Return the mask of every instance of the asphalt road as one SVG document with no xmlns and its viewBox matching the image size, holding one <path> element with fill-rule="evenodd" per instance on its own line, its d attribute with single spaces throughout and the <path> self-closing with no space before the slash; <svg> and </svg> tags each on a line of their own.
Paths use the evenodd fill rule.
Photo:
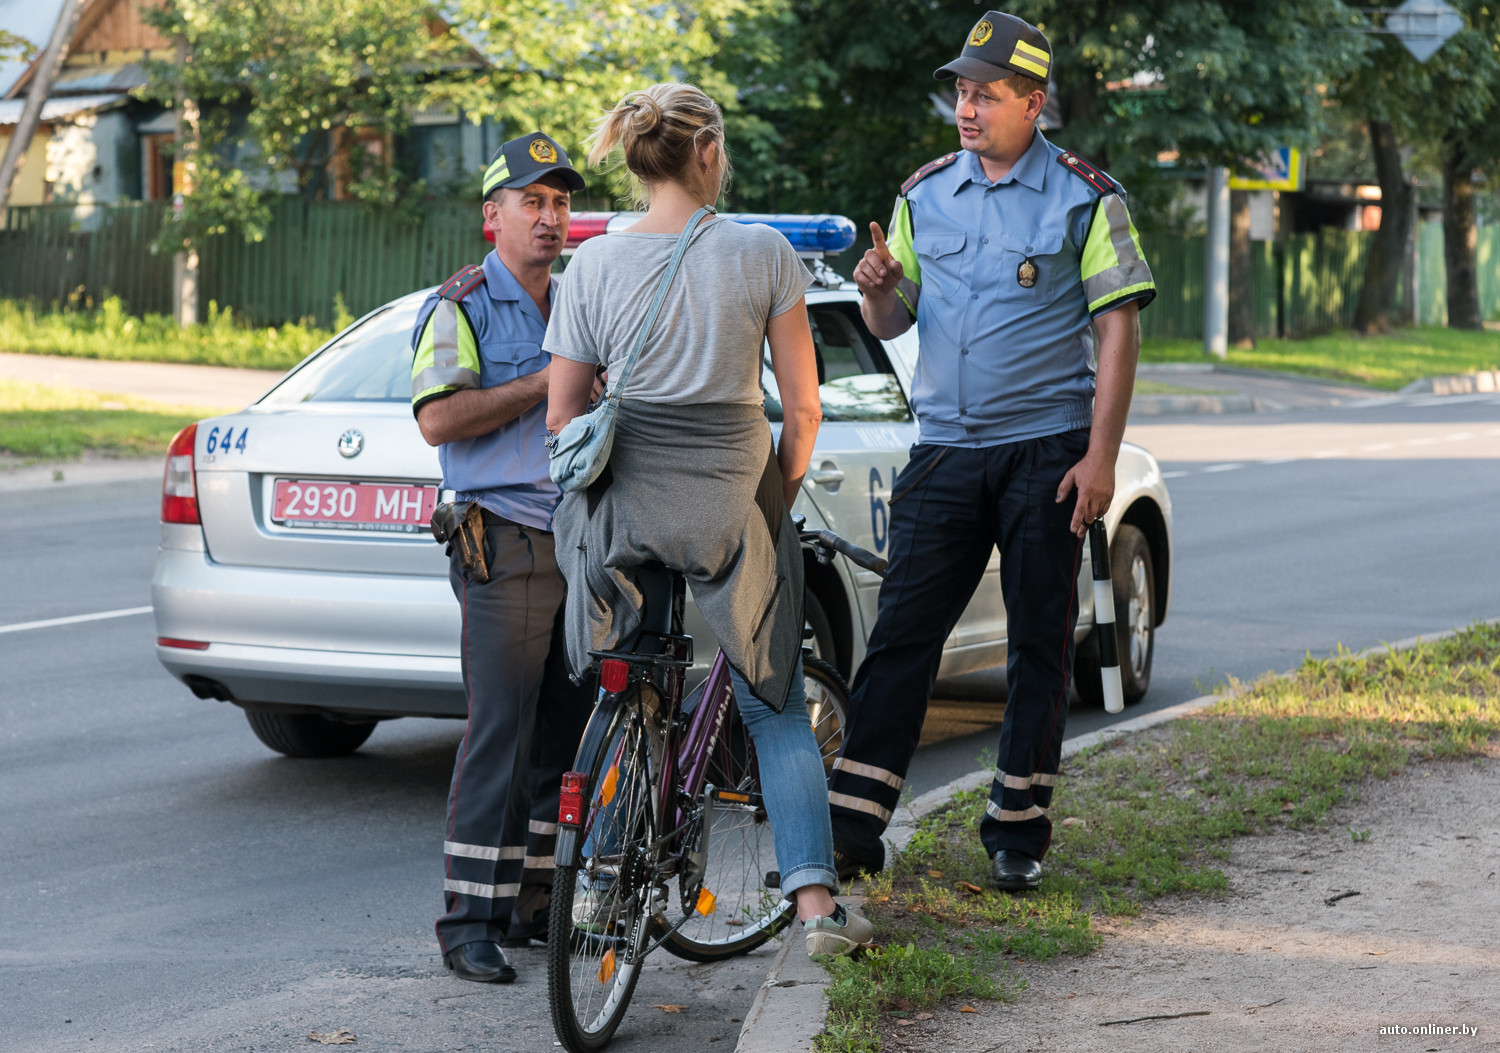
<svg viewBox="0 0 1500 1053">
<path fill-rule="evenodd" d="M 156 666 L 149 615 L 11 631 L 18 623 L 143 606 L 156 541 L 157 483 L 146 481 L 0 493 L 0 996 L 0 1050 L 284 1050 L 308 1048 L 307 1033 L 350 1027 L 363 1049 L 537 1051 L 554 1049 L 540 951 L 517 952 L 523 979 L 509 989 L 466 984 L 443 974 L 430 927 L 439 907 L 441 818 L 458 725 L 408 720 L 382 726 L 358 756 L 330 761 L 291 761 L 264 750 L 231 706 L 197 700 Z M 1247 417 L 1160 419 L 1130 430 L 1169 471 L 1177 525 L 1172 611 L 1158 638 L 1154 687 L 1139 712 L 1195 697 L 1230 676 L 1247 679 L 1343 644 L 1355 649 L 1497 615 L 1500 556 L 1490 538 L 1500 507 L 1500 398 L 1490 396 L 1368 402 Z M 652 962 L 614 1048 L 665 1051 L 731 1048 L 770 951 L 728 965 L 683 967 L 662 955 Z M 929 727 L 939 741 L 919 753 L 911 783 L 917 792 L 978 767 L 999 715 L 993 678 L 973 678 L 934 707 Z M 1070 734 L 1101 725 L 1103 713 L 1074 713 Z"/>
</svg>

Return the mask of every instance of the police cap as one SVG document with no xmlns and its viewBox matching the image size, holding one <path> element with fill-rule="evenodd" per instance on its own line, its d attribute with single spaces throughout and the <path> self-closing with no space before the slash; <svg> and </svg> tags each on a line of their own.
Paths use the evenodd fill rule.
<svg viewBox="0 0 1500 1053">
<path fill-rule="evenodd" d="M 558 143 L 542 132 L 538 131 L 506 141 L 493 156 L 486 170 L 482 186 L 482 198 L 487 198 L 492 191 L 500 187 L 518 188 L 531 185 L 550 173 L 557 173 L 571 191 L 583 191 L 586 185 L 582 177 L 572 168 L 566 153 Z"/>
<path fill-rule="evenodd" d="M 959 57 L 935 71 L 934 78 L 940 80 L 961 76 L 978 83 L 987 83 L 1021 74 L 1043 82 L 1048 81 L 1051 70 L 1052 50 L 1049 42 L 1042 32 L 1022 19 L 997 11 L 988 11 L 970 32 Z"/>
</svg>

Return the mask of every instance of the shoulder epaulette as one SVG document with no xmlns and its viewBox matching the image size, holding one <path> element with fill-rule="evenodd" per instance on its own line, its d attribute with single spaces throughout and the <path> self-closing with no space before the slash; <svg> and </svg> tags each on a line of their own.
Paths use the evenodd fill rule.
<svg viewBox="0 0 1500 1053">
<path fill-rule="evenodd" d="M 485 275 L 482 265 L 467 265 L 459 270 L 439 287 L 437 294 L 440 298 L 455 301 L 462 301 L 466 296 L 485 282 Z"/>
<path fill-rule="evenodd" d="M 920 168 L 903 183 L 900 189 L 900 194 L 905 195 L 920 182 L 928 176 L 954 162 L 959 156 L 959 152 L 953 152 L 929 162 Z"/>
<path fill-rule="evenodd" d="M 1121 188 L 1114 180 L 1101 170 L 1069 151 L 1062 151 L 1057 158 L 1057 162 L 1067 170 L 1082 179 L 1102 195 L 1119 193 Z"/>
</svg>

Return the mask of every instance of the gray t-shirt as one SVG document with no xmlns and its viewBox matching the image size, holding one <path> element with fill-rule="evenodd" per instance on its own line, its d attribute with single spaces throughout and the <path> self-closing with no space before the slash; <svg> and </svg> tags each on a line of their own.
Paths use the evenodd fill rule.
<svg viewBox="0 0 1500 1053">
<path fill-rule="evenodd" d="M 784 235 L 765 225 L 714 219 L 705 221 L 689 245 L 640 356 L 627 381 L 625 398 L 662 404 L 763 403 L 760 374 L 767 321 L 796 306 L 813 279 Z M 678 234 L 619 232 L 585 241 L 573 256 L 552 313 L 543 346 L 551 354 L 582 362 L 606 365 L 613 379 L 635 343 L 648 308 L 678 240 Z"/>
</svg>

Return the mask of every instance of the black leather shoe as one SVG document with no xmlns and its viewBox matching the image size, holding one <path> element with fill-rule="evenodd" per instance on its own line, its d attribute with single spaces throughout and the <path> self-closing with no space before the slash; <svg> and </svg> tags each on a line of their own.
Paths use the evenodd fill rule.
<svg viewBox="0 0 1500 1053">
<path fill-rule="evenodd" d="M 516 970 L 510 964 L 496 941 L 482 940 L 464 944 L 445 953 L 443 958 L 445 966 L 459 978 L 470 981 L 490 983 L 512 983 L 517 977 Z"/>
<path fill-rule="evenodd" d="M 992 858 L 992 883 L 998 889 L 1012 891 L 1033 890 L 1039 887 L 1042 871 L 1042 867 L 1040 861 L 1016 850 L 1002 850 L 997 851 Z"/>
<path fill-rule="evenodd" d="M 877 863 L 870 863 L 856 858 L 836 849 L 833 854 L 833 859 L 838 880 L 842 883 L 857 880 L 862 872 L 877 873 L 883 870 L 883 862 Z"/>
</svg>

